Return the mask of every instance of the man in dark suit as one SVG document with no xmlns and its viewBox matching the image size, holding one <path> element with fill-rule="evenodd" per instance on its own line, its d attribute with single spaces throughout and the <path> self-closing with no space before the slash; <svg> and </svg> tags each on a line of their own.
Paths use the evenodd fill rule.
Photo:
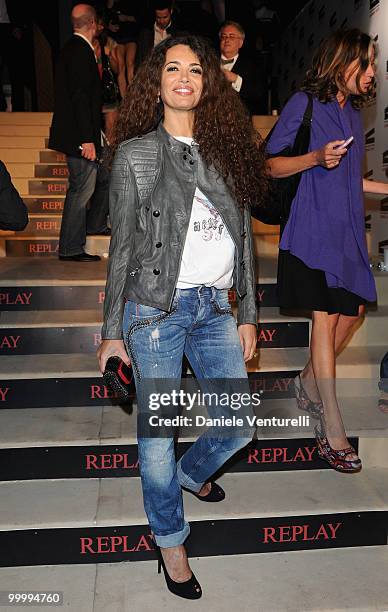
<svg viewBox="0 0 388 612">
<path fill-rule="evenodd" d="M 154 22 L 141 30 L 138 37 L 135 64 L 136 70 L 140 64 L 157 44 L 166 38 L 173 36 L 177 33 L 177 25 L 173 11 L 171 0 L 154 0 L 153 4 Z"/>
<path fill-rule="evenodd" d="M 97 261 L 101 258 L 84 252 L 87 229 L 99 224 L 105 224 L 108 206 L 108 194 L 94 203 L 88 213 L 87 205 L 95 189 L 97 176 L 100 172 L 98 160 L 101 153 L 101 82 L 92 43 L 97 33 L 96 13 L 92 5 L 78 4 L 73 9 L 71 15 L 74 33 L 61 51 L 56 73 L 54 113 L 50 132 L 49 147 L 65 153 L 69 171 L 69 187 L 66 195 L 59 242 L 59 259 L 77 261 Z M 104 233 L 104 227 L 101 231 L 93 233 Z"/>
<path fill-rule="evenodd" d="M 240 51 L 244 43 L 245 33 L 241 25 L 233 21 L 226 21 L 222 26 L 219 33 L 220 40 L 221 66 L 227 79 L 231 85 L 239 94 L 242 100 L 251 114 L 257 114 L 257 106 L 260 95 L 260 85 L 255 64 L 248 58 L 241 56 Z"/>
</svg>

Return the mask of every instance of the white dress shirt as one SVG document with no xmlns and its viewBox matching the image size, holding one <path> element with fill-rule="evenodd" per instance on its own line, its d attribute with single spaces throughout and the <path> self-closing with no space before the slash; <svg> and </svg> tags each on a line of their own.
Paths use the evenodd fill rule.
<svg viewBox="0 0 388 612">
<path fill-rule="evenodd" d="M 226 58 L 225 56 L 221 55 L 221 59 L 223 60 L 227 60 L 231 63 L 225 64 L 221 64 L 221 67 L 225 70 L 230 71 L 232 72 L 235 64 L 239 56 L 239 54 L 238 54 L 232 58 Z M 232 84 L 232 86 L 235 91 L 240 92 L 242 85 L 243 80 L 241 76 L 239 75 L 238 74 L 236 79 Z"/>
<path fill-rule="evenodd" d="M 167 28 L 171 25 L 171 21 L 166 28 L 166 29 L 160 29 L 155 22 L 154 27 L 154 47 L 162 41 L 171 36 L 167 31 Z"/>
</svg>

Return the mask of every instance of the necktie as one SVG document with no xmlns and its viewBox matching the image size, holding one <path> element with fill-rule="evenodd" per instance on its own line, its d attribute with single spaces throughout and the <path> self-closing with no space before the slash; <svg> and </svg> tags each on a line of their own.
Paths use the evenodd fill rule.
<svg viewBox="0 0 388 612">
<path fill-rule="evenodd" d="M 225 59 L 221 58 L 221 64 L 222 66 L 226 65 L 231 64 L 234 62 L 234 58 L 230 59 Z"/>
</svg>

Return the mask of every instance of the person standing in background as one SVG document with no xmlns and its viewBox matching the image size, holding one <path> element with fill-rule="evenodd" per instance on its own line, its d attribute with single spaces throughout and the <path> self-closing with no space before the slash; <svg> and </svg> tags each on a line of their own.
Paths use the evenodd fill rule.
<svg viewBox="0 0 388 612">
<path fill-rule="evenodd" d="M 74 33 L 62 50 L 59 60 L 56 73 L 54 114 L 50 131 L 49 148 L 65 153 L 69 172 L 69 185 L 64 205 L 59 244 L 59 259 L 85 262 L 98 261 L 100 256 L 87 254 L 84 250 L 86 240 L 87 226 L 95 233 L 102 233 L 105 228 L 99 228 L 101 232 L 95 231 L 101 220 L 106 224 L 108 204 L 107 189 L 107 180 L 105 191 L 107 197 L 97 199 L 98 207 L 94 203 L 88 212 L 87 205 L 94 192 L 99 168 L 97 160 L 101 152 L 101 110 L 102 106 L 101 83 L 93 47 L 93 42 L 97 33 L 97 20 L 94 8 L 86 4 L 78 4 L 73 9 L 71 15 Z"/>
<path fill-rule="evenodd" d="M 222 26 L 219 32 L 221 57 L 220 62 L 226 78 L 230 82 L 233 89 L 238 92 L 242 100 L 250 113 L 255 115 L 260 91 L 260 85 L 258 81 L 257 69 L 252 61 L 248 58 L 242 57 L 240 51 L 244 44 L 245 34 L 244 30 L 239 23 L 232 21 L 226 21 Z"/>
<path fill-rule="evenodd" d="M 171 0 L 154 0 L 153 4 L 154 16 L 154 21 L 152 25 L 150 24 L 142 29 L 139 34 L 138 41 L 136 59 L 136 68 L 142 63 L 156 45 L 167 38 L 176 34 L 179 29 L 173 11 L 173 4 Z"/>
<path fill-rule="evenodd" d="M 272 156 L 268 163 L 270 175 L 278 179 L 301 173 L 301 178 L 279 246 L 278 291 L 280 308 L 312 310 L 311 358 L 294 382 L 298 407 L 321 421 L 315 430 L 319 455 L 335 470 L 351 473 L 361 471 L 361 461 L 347 439 L 336 394 L 336 360 L 355 324 L 364 311 L 365 303 L 376 301 L 376 289 L 369 262 L 365 233 L 363 192 L 388 194 L 388 184 L 363 179 L 364 137 L 360 109 L 373 92 L 375 51 L 373 38 L 357 29 L 336 31 L 320 44 L 301 90 L 291 97 L 282 112 L 268 143 L 268 153 Z M 288 158 L 281 153 L 293 144 L 307 105 L 306 91 L 313 95 L 313 106 L 309 153 Z"/>
</svg>

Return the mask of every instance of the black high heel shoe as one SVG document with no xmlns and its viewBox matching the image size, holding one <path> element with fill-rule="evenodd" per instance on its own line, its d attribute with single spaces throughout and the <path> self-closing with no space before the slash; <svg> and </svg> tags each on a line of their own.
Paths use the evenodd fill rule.
<svg viewBox="0 0 388 612">
<path fill-rule="evenodd" d="M 165 579 L 168 590 L 175 595 L 187 599 L 199 599 L 202 595 L 202 589 L 193 572 L 191 578 L 184 582 L 177 582 L 171 579 L 166 568 L 161 551 L 159 546 L 155 545 L 155 549 L 158 556 L 158 574 L 161 574 L 161 567 L 163 570 Z"/>
<path fill-rule="evenodd" d="M 306 412 L 313 418 L 319 420 L 323 413 L 323 405 L 321 401 L 317 402 L 313 402 L 308 396 L 302 384 L 300 375 L 297 375 L 294 379 L 295 398 L 297 403 L 298 409 Z"/>
<path fill-rule="evenodd" d="M 205 496 L 201 496 L 197 493 L 189 489 L 182 487 L 182 489 L 191 493 L 198 499 L 201 501 L 210 502 L 217 502 L 222 501 L 225 497 L 225 492 L 220 485 L 213 481 L 211 481 L 211 489 L 209 493 Z"/>
</svg>

